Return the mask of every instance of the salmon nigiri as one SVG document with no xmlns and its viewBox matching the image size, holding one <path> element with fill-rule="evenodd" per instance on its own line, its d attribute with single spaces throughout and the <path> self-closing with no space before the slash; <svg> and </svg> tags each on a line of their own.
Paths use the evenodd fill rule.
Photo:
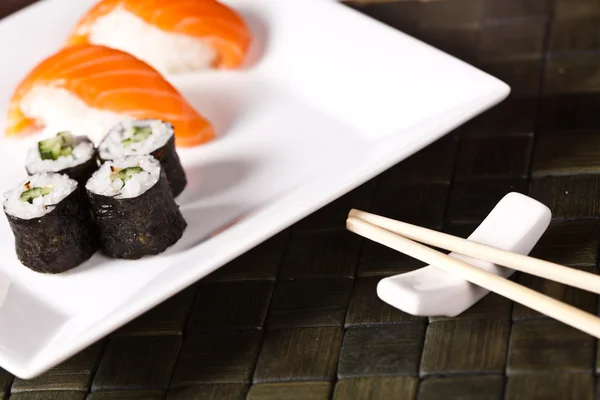
<svg viewBox="0 0 600 400">
<path fill-rule="evenodd" d="M 16 89 L 9 104 L 6 131 L 6 137 L 36 132 L 45 127 L 85 132 L 97 145 L 111 127 L 126 119 L 159 119 L 170 122 L 175 128 L 176 146 L 187 147 L 199 145 L 211 140 L 216 136 L 212 124 L 197 112 L 175 88 L 163 78 L 161 74 L 149 65 L 129 54 L 103 46 L 84 44 L 65 48 L 41 62 L 23 79 Z"/>
<path fill-rule="evenodd" d="M 103 45 L 127 52 L 148 63 L 162 73 L 181 73 L 209 69 L 230 69 L 239 67 L 245 59 L 252 39 L 250 31 L 242 17 L 231 8 L 215 0 L 102 0 L 84 14 L 76 25 L 68 40 L 68 45 L 86 43 Z"/>
</svg>

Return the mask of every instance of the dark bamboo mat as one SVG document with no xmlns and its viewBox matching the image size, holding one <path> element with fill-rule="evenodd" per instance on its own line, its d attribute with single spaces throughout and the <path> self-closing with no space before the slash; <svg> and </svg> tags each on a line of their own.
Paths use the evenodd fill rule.
<svg viewBox="0 0 600 400">
<path fill-rule="evenodd" d="M 423 3 L 411 1 L 352 2 L 357 9 L 455 55 L 505 80 L 514 89 L 508 100 L 255 249 L 37 379 L 25 382 L 0 371 L 0 399 L 181 399 L 407 399 L 432 400 L 473 399 L 569 399 L 586 400 L 595 398 L 596 374 L 600 367 L 596 339 L 493 294 L 457 318 L 417 318 L 384 305 L 375 295 L 375 286 L 382 277 L 420 267 L 419 263 L 345 231 L 344 220 L 349 208 L 356 207 L 457 234 L 466 237 L 509 190 L 528 194 L 551 207 L 555 220 L 533 253 L 538 257 L 597 273 L 600 201 L 600 0 L 445 0 Z M 597 313 L 598 296 L 519 273 L 514 280 L 588 311 Z M 0 15 L 8 13 L 28 0 L 1 0 Z"/>
</svg>

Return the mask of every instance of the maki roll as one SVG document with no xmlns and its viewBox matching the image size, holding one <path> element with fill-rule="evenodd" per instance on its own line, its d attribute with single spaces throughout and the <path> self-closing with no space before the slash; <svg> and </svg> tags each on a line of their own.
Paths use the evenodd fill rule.
<svg viewBox="0 0 600 400">
<path fill-rule="evenodd" d="M 182 236 L 187 225 L 174 199 L 166 177 L 165 171 L 157 160 L 147 154 L 143 156 L 133 156 L 106 162 L 93 175 L 86 185 L 89 200 L 94 215 L 94 219 L 103 253 L 110 257 L 128 259 L 138 259 L 148 255 L 157 255 L 176 243 Z"/>
<path fill-rule="evenodd" d="M 170 123 L 152 119 L 144 120 L 129 120 L 119 123 L 110 130 L 99 146 L 99 153 L 102 161 L 106 161 L 133 155 L 151 155 L 161 163 L 174 197 L 178 196 L 185 188 L 187 184 L 187 179 L 175 147 L 174 127 Z"/>
<path fill-rule="evenodd" d="M 84 206 L 85 192 L 74 180 L 65 175 L 53 173 L 40 173 L 29 177 L 15 188 L 4 194 L 3 208 L 15 237 L 15 246 L 18 259 L 27 267 L 37 272 L 57 274 L 72 269 L 90 258 L 99 248 L 94 234 L 90 213 Z"/>
<path fill-rule="evenodd" d="M 70 132 L 64 131 L 59 133 L 54 137 L 43 140 L 29 150 L 26 162 L 26 171 L 30 175 L 47 172 L 51 172 L 68 175 L 72 179 L 76 180 L 80 185 L 84 185 L 98 167 L 97 154 L 96 150 L 92 142 L 86 137 L 72 135 Z"/>
</svg>

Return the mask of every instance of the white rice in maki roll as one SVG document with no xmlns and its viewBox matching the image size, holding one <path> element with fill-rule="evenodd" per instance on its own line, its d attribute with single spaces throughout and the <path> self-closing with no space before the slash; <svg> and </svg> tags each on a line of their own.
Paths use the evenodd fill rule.
<svg viewBox="0 0 600 400">
<path fill-rule="evenodd" d="M 165 171 L 166 176 L 174 196 L 177 197 L 185 188 L 187 184 L 186 176 L 175 148 L 175 140 L 174 129 L 171 123 L 158 120 L 148 119 L 144 120 L 126 120 L 113 127 L 99 145 L 99 155 L 101 160 L 105 161 L 135 155 L 151 155 L 159 161 Z"/>
<path fill-rule="evenodd" d="M 94 194 L 106 196 L 118 199 L 132 198 L 137 197 L 143 194 L 157 183 L 160 177 L 161 171 L 161 167 L 157 160 L 150 156 L 133 157 L 123 158 L 104 163 L 86 184 L 86 189 Z"/>
<path fill-rule="evenodd" d="M 158 120 L 126 120 L 113 127 L 99 146 L 100 154 L 102 159 L 112 159 L 132 155 L 149 154 L 165 145 L 173 137 L 174 133 L 172 125 Z"/>
<path fill-rule="evenodd" d="M 30 177 L 15 188 L 9 191 L 4 194 L 4 211 L 13 216 L 22 219 L 40 218 L 54 210 L 57 204 L 63 200 L 77 188 L 77 182 L 64 175 L 42 173 Z"/>
<path fill-rule="evenodd" d="M 83 185 L 90 178 L 92 174 L 98 167 L 97 152 L 92 142 L 86 136 L 75 136 L 66 130 L 58 133 L 55 137 L 49 138 L 41 141 L 31 148 L 27 154 L 26 167 L 27 173 L 31 175 L 44 172 L 50 172 L 63 173 Z"/>
<path fill-rule="evenodd" d="M 137 259 L 149 255 L 156 255 L 163 252 L 181 238 L 187 225 L 173 197 L 164 169 L 158 161 L 148 154 L 123 158 L 105 162 L 87 183 L 86 187 L 99 237 L 101 249 L 107 255 L 114 258 Z"/>
<path fill-rule="evenodd" d="M 89 211 L 86 207 L 85 194 L 74 180 L 65 175 L 53 173 L 33 174 L 13 189 L 4 194 L 3 208 L 15 237 L 15 248 L 19 259 L 24 265 L 37 272 L 50 273 L 60 273 L 76 267 L 91 257 L 98 248 L 94 233 Z"/>
</svg>

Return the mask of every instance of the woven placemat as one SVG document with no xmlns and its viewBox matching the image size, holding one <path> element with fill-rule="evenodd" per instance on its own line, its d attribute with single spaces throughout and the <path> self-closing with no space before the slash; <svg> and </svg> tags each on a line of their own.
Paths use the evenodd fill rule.
<svg viewBox="0 0 600 400">
<path fill-rule="evenodd" d="M 419 268 L 422 264 L 345 231 L 344 222 L 349 209 L 355 207 L 467 237 L 505 193 L 518 190 L 545 203 L 553 210 L 553 223 L 533 253 L 537 257 L 597 273 L 600 197 L 600 0 L 442 0 L 429 2 L 393 1 L 354 2 L 351 6 L 387 24 L 394 26 L 489 72 L 510 84 L 513 92 L 508 100 L 253 250 L 37 379 L 25 381 L 0 371 L 0 399 L 190 399 L 417 399 L 421 400 L 482 399 L 563 399 L 593 400 L 598 366 L 596 339 L 496 295 L 489 295 L 458 318 L 417 318 L 391 308 L 376 298 L 375 286 L 382 277 Z M 516 281 L 590 312 L 597 313 L 598 296 L 523 274 L 514 274 Z M 0 16 L 32 1 L 1 0 Z"/>
</svg>

